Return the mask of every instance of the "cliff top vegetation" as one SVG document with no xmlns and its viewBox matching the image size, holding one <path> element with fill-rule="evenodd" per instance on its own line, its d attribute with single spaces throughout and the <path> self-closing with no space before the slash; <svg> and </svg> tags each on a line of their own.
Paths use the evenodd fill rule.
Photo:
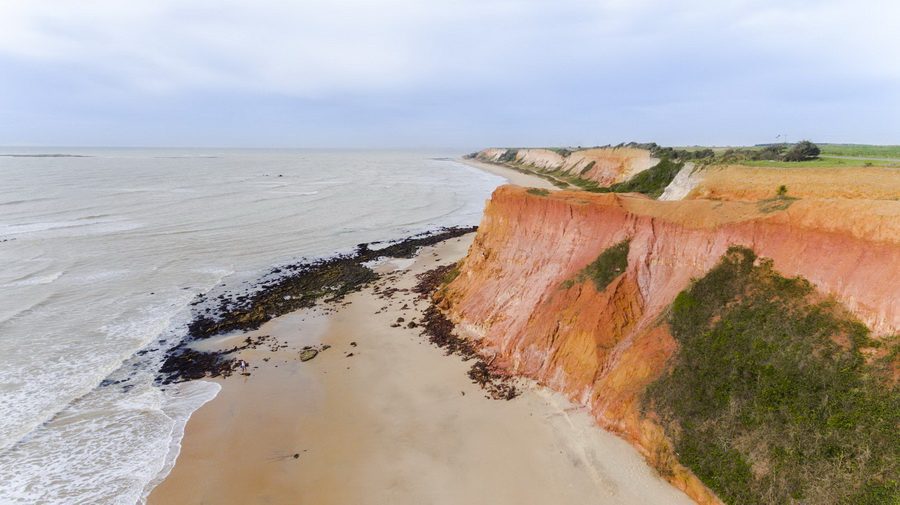
<svg viewBox="0 0 900 505">
<path fill-rule="evenodd" d="M 727 503 L 754 504 L 782 503 L 853 504 L 900 503 L 900 464 L 896 448 L 900 447 L 900 403 L 895 374 L 900 347 L 896 338 L 879 342 L 870 338 L 868 329 L 843 311 L 836 303 L 816 296 L 810 283 L 803 278 L 785 278 L 774 271 L 770 262 L 758 260 L 752 250 L 732 246 L 713 270 L 675 297 L 668 322 L 680 347 L 663 376 L 648 389 L 644 397 L 645 411 L 655 411 L 674 444 L 677 458 Z"/>
</svg>

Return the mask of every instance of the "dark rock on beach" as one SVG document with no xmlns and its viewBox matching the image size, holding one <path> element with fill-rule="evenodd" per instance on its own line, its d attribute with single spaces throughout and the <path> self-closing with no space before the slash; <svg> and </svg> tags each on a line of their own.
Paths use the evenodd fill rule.
<svg viewBox="0 0 900 505">
<path fill-rule="evenodd" d="M 420 248 L 476 231 L 476 227 L 449 227 L 432 233 L 416 235 L 373 250 L 370 244 L 360 244 L 353 253 L 325 259 L 282 266 L 272 269 L 267 276 L 256 283 L 255 289 L 245 293 L 222 294 L 215 298 L 199 295 L 191 305 L 195 307 L 194 318 L 188 326 L 188 334 L 180 345 L 168 350 L 156 381 L 165 384 L 200 378 L 231 375 L 236 361 L 226 355 L 241 349 L 237 348 L 219 352 L 200 352 L 187 347 L 188 342 L 234 331 L 244 331 L 256 329 L 272 318 L 300 309 L 314 306 L 319 302 L 331 303 L 341 301 L 346 295 L 361 289 L 378 278 L 377 274 L 364 264 L 380 258 L 412 258 Z M 393 296 L 393 290 L 389 290 L 386 296 Z"/>
<path fill-rule="evenodd" d="M 445 350 L 446 355 L 456 354 L 466 361 L 475 360 L 468 373 L 468 377 L 485 390 L 489 398 L 496 399 L 511 400 L 521 393 L 515 386 L 511 377 L 492 366 L 492 362 L 485 361 L 473 341 L 454 334 L 455 325 L 441 312 L 433 296 L 443 283 L 447 273 L 453 269 L 454 265 L 442 266 L 419 275 L 419 283 L 414 290 L 423 298 L 430 298 L 431 302 L 424 312 L 422 319 L 422 335 L 426 336 L 431 343 Z"/>
</svg>

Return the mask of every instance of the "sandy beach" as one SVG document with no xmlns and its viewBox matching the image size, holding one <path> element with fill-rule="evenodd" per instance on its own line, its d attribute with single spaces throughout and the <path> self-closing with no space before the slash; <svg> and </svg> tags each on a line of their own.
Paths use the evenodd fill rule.
<svg viewBox="0 0 900 505">
<path fill-rule="evenodd" d="M 473 167 L 505 178 L 512 184 L 520 186 L 540 188 L 555 191 L 560 189 L 545 179 L 509 168 L 498 164 L 488 163 L 473 159 L 461 159 L 460 162 Z"/>
<path fill-rule="evenodd" d="M 377 267 L 383 277 L 374 285 L 347 297 L 340 306 L 305 309 L 271 320 L 258 330 L 203 342 L 204 348 L 229 348 L 247 339 L 264 337 L 261 344 L 240 354 L 251 366 L 249 375 L 216 380 L 222 384 L 221 394 L 194 413 L 187 426 L 180 454 L 172 472 L 149 496 L 149 504 L 432 504 L 487 503 L 495 504 L 588 503 L 610 504 L 691 503 L 687 497 L 657 476 L 626 442 L 596 427 L 588 414 L 552 392 L 526 385 L 524 394 L 510 401 L 491 399 L 465 375 L 470 365 L 430 344 L 408 321 L 416 321 L 427 303 L 411 292 L 416 274 L 463 258 L 474 233 L 422 249 L 414 260 L 392 260 Z M 310 360 L 301 362 L 300 351 L 306 346 L 327 347 Z"/>
</svg>

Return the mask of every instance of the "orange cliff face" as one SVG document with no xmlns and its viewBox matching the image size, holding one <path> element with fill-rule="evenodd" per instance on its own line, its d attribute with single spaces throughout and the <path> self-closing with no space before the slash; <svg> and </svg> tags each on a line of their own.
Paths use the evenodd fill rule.
<svg viewBox="0 0 900 505">
<path fill-rule="evenodd" d="M 560 171 L 568 175 L 594 181 L 603 187 L 616 183 L 626 181 L 636 174 L 657 164 L 659 160 L 652 157 L 650 151 L 642 149 L 620 147 L 618 148 L 600 148 L 584 149 L 562 154 L 556 150 L 536 148 L 526 148 L 513 150 L 502 148 L 490 148 L 479 152 L 476 157 L 482 161 L 501 162 L 505 159 L 524 166 L 543 171 Z"/>
<path fill-rule="evenodd" d="M 661 322 L 675 295 L 713 267 L 730 245 L 744 245 L 773 260 L 775 268 L 787 276 L 802 275 L 822 292 L 834 296 L 871 328 L 876 336 L 898 332 L 900 323 L 900 201 L 877 201 L 879 213 L 866 212 L 866 201 L 795 202 L 785 210 L 762 214 L 754 202 L 681 201 L 662 202 L 631 195 L 558 192 L 545 196 L 528 194 L 525 189 L 506 185 L 495 191 L 459 276 L 444 290 L 442 303 L 463 334 L 480 340 L 485 353 L 496 355 L 495 364 L 531 378 L 589 407 L 601 426 L 623 435 L 675 484 L 700 503 L 719 502 L 688 470 L 677 464 L 661 428 L 640 413 L 640 398 L 645 388 L 658 377 L 677 345 Z M 566 287 L 566 283 L 608 247 L 630 238 L 627 270 L 599 293 L 591 280 Z"/>
</svg>

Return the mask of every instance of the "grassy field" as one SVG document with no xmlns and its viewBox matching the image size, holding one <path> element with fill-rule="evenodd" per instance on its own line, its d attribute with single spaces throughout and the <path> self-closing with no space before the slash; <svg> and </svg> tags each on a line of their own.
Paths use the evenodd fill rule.
<svg viewBox="0 0 900 505">
<path fill-rule="evenodd" d="M 867 158 L 895 158 L 900 160 L 900 145 L 878 145 L 856 144 L 839 144 L 815 143 L 821 149 L 821 155 L 826 157 L 833 156 L 839 156 Z M 762 150 L 763 146 L 717 146 L 713 147 L 699 146 L 677 146 L 676 149 L 688 151 L 699 151 L 708 148 L 719 154 L 729 149 L 754 150 Z"/>
<path fill-rule="evenodd" d="M 900 167 L 900 145 L 832 144 L 817 144 L 821 151 L 819 159 L 803 162 L 789 162 L 740 160 L 740 164 L 749 166 L 794 167 L 802 166 L 811 167 L 842 167 L 863 166 L 868 162 L 875 166 Z M 718 157 L 730 150 L 736 150 L 744 152 L 759 152 L 763 150 L 764 146 L 730 146 L 726 147 L 709 147 Z M 707 149 L 702 146 L 683 146 L 675 149 L 693 152 Z"/>
<path fill-rule="evenodd" d="M 900 161 L 900 145 L 875 145 L 853 144 L 818 144 L 821 150 L 822 155 L 859 157 L 878 158 L 896 158 Z"/>
<path fill-rule="evenodd" d="M 809 167 L 823 168 L 834 167 L 884 166 L 889 167 L 900 167 L 900 160 L 896 161 L 870 161 L 871 165 L 866 165 L 867 160 L 855 159 L 835 158 L 824 156 L 813 160 L 796 162 L 776 161 L 761 160 L 757 161 L 748 160 L 739 162 L 738 164 L 747 166 L 764 167 L 794 168 Z"/>
</svg>

